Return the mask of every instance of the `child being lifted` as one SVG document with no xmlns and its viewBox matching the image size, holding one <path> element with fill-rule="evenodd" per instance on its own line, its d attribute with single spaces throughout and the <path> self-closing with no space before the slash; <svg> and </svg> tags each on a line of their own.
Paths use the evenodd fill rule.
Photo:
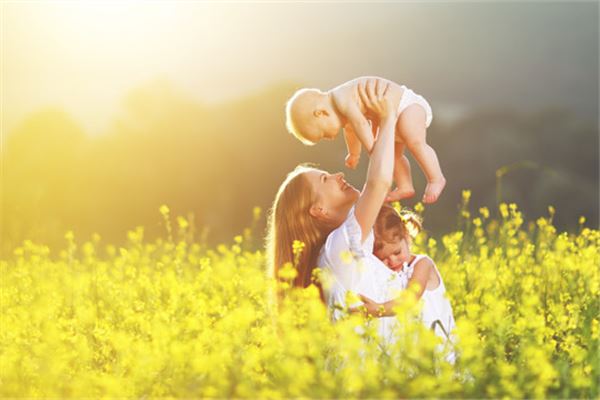
<svg viewBox="0 0 600 400">
<path fill-rule="evenodd" d="M 427 179 L 427 185 L 422 199 L 423 203 L 432 203 L 437 200 L 446 183 L 435 152 L 426 142 L 426 130 L 432 121 L 432 109 L 424 98 L 405 86 L 379 77 L 361 77 L 349 81 L 325 92 L 315 89 L 299 89 L 288 101 L 286 107 L 286 123 L 288 130 L 304 144 L 313 145 L 322 140 L 334 140 L 342 127 L 348 151 L 345 162 L 346 166 L 353 169 L 358 165 L 362 145 L 371 153 L 377 134 L 379 120 L 370 114 L 364 103 L 368 93 L 381 93 L 390 98 L 397 107 L 397 119 L 395 129 L 395 154 L 394 177 L 396 188 L 390 192 L 386 200 L 393 201 L 411 197 L 415 194 L 411 175 L 409 162 L 404 153 L 406 146 L 418 162 Z"/>
</svg>

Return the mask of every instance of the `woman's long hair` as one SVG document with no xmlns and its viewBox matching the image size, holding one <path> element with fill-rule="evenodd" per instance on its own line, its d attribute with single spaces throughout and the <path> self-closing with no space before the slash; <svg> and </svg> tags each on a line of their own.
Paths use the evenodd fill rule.
<svg viewBox="0 0 600 400">
<path fill-rule="evenodd" d="M 300 165 L 289 173 L 279 188 L 268 217 L 268 231 L 266 240 L 268 269 L 268 275 L 273 278 L 279 279 L 279 271 L 286 263 L 290 263 L 298 270 L 293 282 L 293 286 L 305 288 L 314 282 L 319 289 L 323 300 L 322 286 L 312 279 L 319 251 L 333 227 L 311 216 L 309 211 L 315 199 L 315 195 L 305 173 L 316 169 L 306 165 Z M 300 254 L 294 254 L 293 246 L 295 241 L 301 242 L 303 246 Z"/>
</svg>

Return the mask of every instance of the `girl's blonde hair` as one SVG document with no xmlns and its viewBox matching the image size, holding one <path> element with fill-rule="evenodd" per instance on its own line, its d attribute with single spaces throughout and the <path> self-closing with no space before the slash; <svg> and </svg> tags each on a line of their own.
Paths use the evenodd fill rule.
<svg viewBox="0 0 600 400">
<path fill-rule="evenodd" d="M 297 274 L 292 284 L 297 287 L 306 287 L 313 283 L 319 288 L 323 300 L 322 288 L 319 282 L 313 279 L 313 272 L 315 268 L 319 251 L 333 227 L 311 216 L 309 211 L 315 200 L 315 195 L 309 181 L 304 174 L 316 169 L 308 165 L 299 165 L 289 174 L 279 188 L 268 217 L 268 231 L 266 240 L 268 271 L 268 276 L 280 280 L 278 272 L 286 263 L 290 263 L 297 269 Z M 300 254 L 294 254 L 293 245 L 295 241 L 302 243 L 303 247 Z"/>
<path fill-rule="evenodd" d="M 392 243 L 394 240 L 414 237 L 418 232 L 422 230 L 422 221 L 420 216 L 413 212 L 407 209 L 400 210 L 400 212 L 390 205 L 384 204 L 379 213 L 374 226 L 375 240 L 375 249 L 381 248 L 384 243 Z"/>
</svg>

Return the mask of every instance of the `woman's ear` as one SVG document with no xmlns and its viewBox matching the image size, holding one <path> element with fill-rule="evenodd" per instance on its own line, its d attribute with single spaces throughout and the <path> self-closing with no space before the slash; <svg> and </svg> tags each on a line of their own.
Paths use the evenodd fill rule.
<svg viewBox="0 0 600 400">
<path fill-rule="evenodd" d="M 328 213 L 327 212 L 322 206 L 317 204 L 313 204 L 310 208 L 309 211 L 310 215 L 315 218 L 320 219 L 322 220 L 327 218 Z"/>
</svg>

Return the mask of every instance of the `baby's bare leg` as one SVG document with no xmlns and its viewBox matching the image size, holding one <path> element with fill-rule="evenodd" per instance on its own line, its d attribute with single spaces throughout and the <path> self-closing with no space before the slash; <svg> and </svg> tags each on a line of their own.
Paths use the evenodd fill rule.
<svg viewBox="0 0 600 400">
<path fill-rule="evenodd" d="M 401 114 L 398 120 L 397 127 L 402 139 L 406 144 L 408 148 L 419 164 L 425 175 L 427 180 L 427 186 L 423 198 L 423 203 L 432 203 L 436 201 L 444 188 L 446 181 L 442 173 L 436 153 L 426 142 L 426 114 L 424 109 L 420 105 L 414 104 L 405 109 Z"/>
<path fill-rule="evenodd" d="M 395 153 L 394 176 L 394 180 L 396 184 L 396 188 L 388 194 L 386 201 L 396 201 L 414 196 L 415 192 L 412 180 L 410 163 L 408 159 L 404 154 L 405 144 L 401 142 L 395 142 Z"/>
</svg>

